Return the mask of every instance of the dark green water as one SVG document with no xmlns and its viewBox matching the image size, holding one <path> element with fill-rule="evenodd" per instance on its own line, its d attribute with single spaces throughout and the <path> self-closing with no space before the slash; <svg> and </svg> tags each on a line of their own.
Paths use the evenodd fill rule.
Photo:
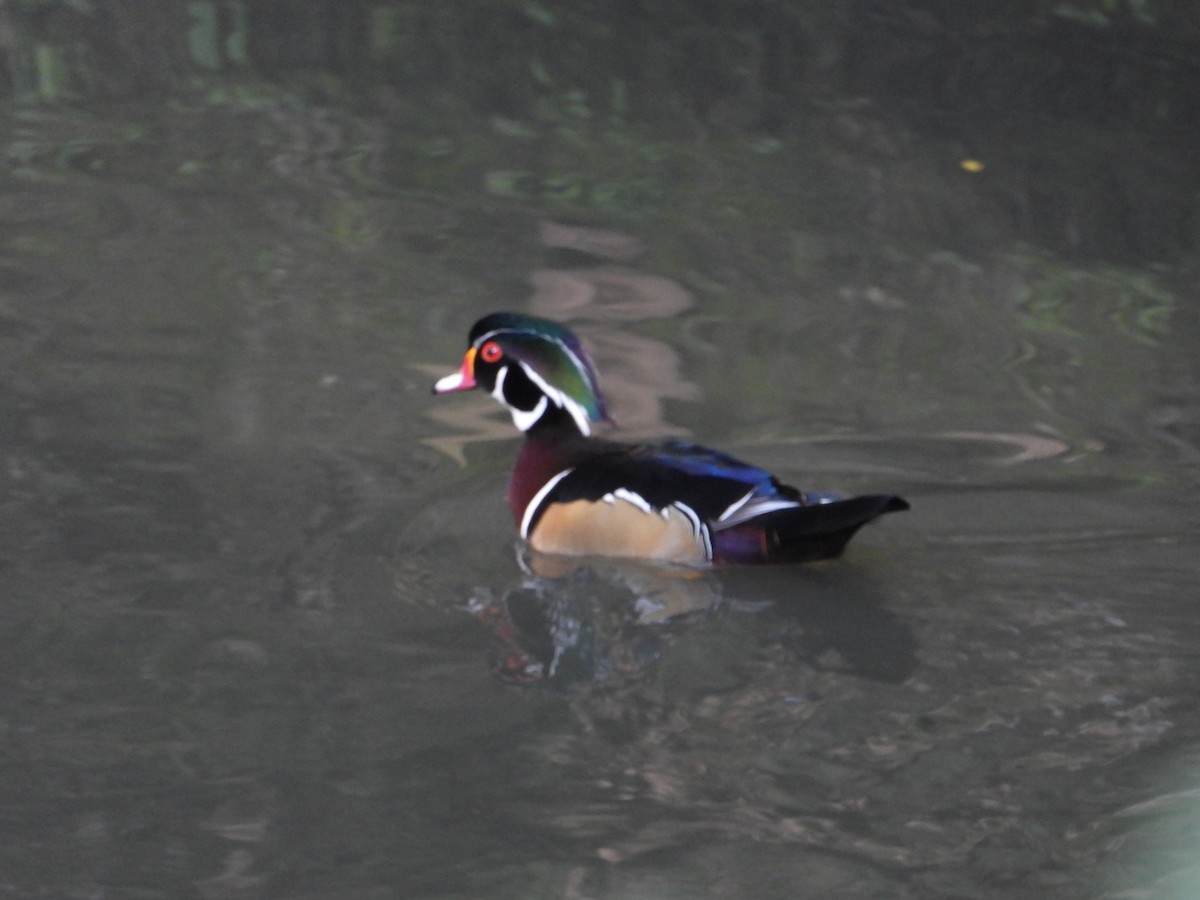
<svg viewBox="0 0 1200 900">
<path fill-rule="evenodd" d="M 407 157 L 362 121 L 267 104 L 249 111 L 175 108 L 9 114 L 0 196 L 0 581 L 1 897 L 1191 897 L 1197 888 L 1200 766 L 1196 485 L 1200 467 L 1200 380 L 1194 270 L 1152 258 L 1073 258 L 1017 240 L 969 251 L 904 224 L 937 217 L 912 200 L 905 167 L 845 162 L 844 181 L 806 195 L 774 156 L 722 218 L 590 220 L 591 230 L 567 229 L 553 204 L 508 197 L 483 166 L 452 194 L 430 190 L 410 167 L 441 165 L 439 152 Z M 915 508 L 866 530 L 838 563 L 680 579 L 641 569 L 583 571 L 553 579 L 522 574 L 502 493 L 515 439 L 489 397 L 430 397 L 432 378 L 457 366 L 471 321 L 498 307 L 565 316 L 588 337 L 626 435 L 685 433 L 763 464 L 805 488 L 899 491 Z M 957 170 L 915 148 L 912 170 Z"/>
</svg>

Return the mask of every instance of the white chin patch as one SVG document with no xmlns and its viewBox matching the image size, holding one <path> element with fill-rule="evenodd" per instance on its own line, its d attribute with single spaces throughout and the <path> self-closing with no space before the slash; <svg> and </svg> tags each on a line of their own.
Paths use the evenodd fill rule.
<svg viewBox="0 0 1200 900">
<path fill-rule="evenodd" d="M 509 410 L 515 426 L 522 432 L 528 431 L 541 417 L 547 408 L 547 398 L 543 395 L 532 410 L 522 410 L 510 405 L 504 395 L 504 386 L 509 369 L 506 365 L 498 371 L 495 384 L 491 393 L 494 398 Z"/>
<path fill-rule="evenodd" d="M 509 408 L 515 426 L 522 432 L 528 431 L 541 417 L 547 408 L 548 402 L 546 397 L 542 396 L 533 410 L 526 411 L 517 409 L 513 407 Z"/>
</svg>

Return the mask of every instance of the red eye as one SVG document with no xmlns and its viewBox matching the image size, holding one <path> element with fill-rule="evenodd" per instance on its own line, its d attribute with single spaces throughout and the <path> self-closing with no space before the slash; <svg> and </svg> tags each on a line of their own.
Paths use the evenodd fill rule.
<svg viewBox="0 0 1200 900">
<path fill-rule="evenodd" d="M 481 359 L 487 363 L 496 363 L 503 357 L 503 350 L 497 342 L 493 341 L 489 341 L 480 348 L 479 354 Z"/>
</svg>

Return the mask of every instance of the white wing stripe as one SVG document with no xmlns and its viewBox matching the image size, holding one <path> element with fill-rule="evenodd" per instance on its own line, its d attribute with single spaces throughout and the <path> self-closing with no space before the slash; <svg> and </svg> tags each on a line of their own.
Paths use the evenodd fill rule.
<svg viewBox="0 0 1200 900">
<path fill-rule="evenodd" d="M 614 503 L 618 499 L 628 502 L 647 514 L 654 514 L 655 508 L 639 494 L 624 488 L 619 488 L 601 497 L 603 501 L 610 504 Z"/>
<path fill-rule="evenodd" d="M 761 515 L 783 509 L 795 508 L 803 505 L 797 501 L 785 499 L 764 499 L 752 501 L 753 492 L 741 498 L 729 507 L 718 517 L 717 522 L 720 529 L 728 528 Z"/>
<path fill-rule="evenodd" d="M 717 522 L 723 522 L 730 518 L 748 502 L 751 500 L 755 492 L 753 488 L 724 510 L 718 518 Z"/>
</svg>

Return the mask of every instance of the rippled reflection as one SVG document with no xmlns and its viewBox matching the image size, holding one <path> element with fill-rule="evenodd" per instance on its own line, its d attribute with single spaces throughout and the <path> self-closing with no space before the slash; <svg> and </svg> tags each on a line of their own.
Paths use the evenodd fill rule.
<svg viewBox="0 0 1200 900">
<path fill-rule="evenodd" d="M 516 586 L 497 593 L 481 589 L 472 597 L 468 608 L 492 633 L 495 639 L 493 663 L 499 674 L 520 681 L 546 681 L 560 686 L 610 679 L 614 670 L 660 663 L 673 627 L 685 629 L 698 616 L 763 616 L 768 621 L 755 624 L 807 665 L 888 681 L 903 681 L 916 669 L 914 636 L 895 615 L 884 608 L 885 593 L 867 580 L 809 573 L 806 577 L 746 572 L 675 568 L 615 560 L 559 557 L 522 549 L 518 559 L 527 576 Z"/>
</svg>

